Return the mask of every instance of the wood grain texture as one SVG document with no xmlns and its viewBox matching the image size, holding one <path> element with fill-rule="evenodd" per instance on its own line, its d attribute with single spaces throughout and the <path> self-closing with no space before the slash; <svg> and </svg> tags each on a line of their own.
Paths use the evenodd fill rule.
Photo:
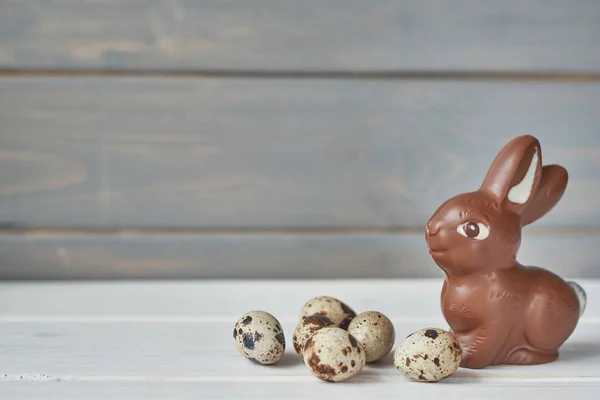
<svg viewBox="0 0 600 400">
<path fill-rule="evenodd" d="M 265 384 L 264 382 L 220 382 L 214 383 L 180 382 L 170 384 L 147 382 L 141 383 L 120 382 L 59 382 L 24 384 L 20 382 L 13 382 L 5 384 L 1 387 L 10 398 L 25 398 L 31 400 L 77 400 L 83 397 L 90 400 L 111 397 L 122 400 L 162 400 L 166 399 L 195 400 L 202 396 L 202 400 L 234 400 L 242 398 L 260 400 L 278 400 L 283 398 L 293 400 L 310 399 L 315 391 L 315 382 L 292 382 L 281 378 L 281 382 Z M 499 382 L 489 382 L 476 390 L 468 381 L 461 385 L 445 384 L 427 386 L 405 382 L 397 382 L 403 377 L 393 377 L 391 381 L 374 383 L 360 379 L 351 384 L 339 385 L 318 385 L 318 391 L 322 396 L 333 397 L 343 395 L 348 400 L 358 400 L 366 396 L 375 396 L 382 400 L 392 400 L 398 398 L 397 391 L 401 390 L 404 399 L 418 399 L 424 396 L 439 397 L 449 400 L 479 399 L 502 400 L 508 399 L 525 400 L 538 396 L 547 400 L 586 400 L 594 397 L 600 389 L 598 383 L 584 383 L 578 382 L 533 384 L 526 382 L 520 384 Z"/>
<path fill-rule="evenodd" d="M 596 199 L 600 194 L 600 113 L 600 84 L 383 81 L 212 79 L 79 78 L 75 79 L 0 79 L 0 221 L 6 224 L 53 227 L 172 227 L 317 228 L 328 227 L 421 228 L 433 211 L 448 197 L 478 188 L 497 151 L 514 136 L 530 132 L 542 141 L 545 162 L 564 164 L 571 178 L 565 197 L 551 213 L 535 225 L 546 227 L 599 226 L 600 212 Z"/>
<path fill-rule="evenodd" d="M 326 280 L 250 280 L 244 279 L 218 280 L 156 281 L 18 282 L 0 282 L 0 323 L 86 323 L 95 324 L 115 322 L 122 323 L 164 323 L 235 322 L 242 314 L 252 308 L 267 310 L 287 325 L 296 323 L 301 307 L 311 296 L 328 295 L 344 300 L 356 311 L 373 309 L 384 313 L 397 322 L 403 321 L 440 323 L 440 293 L 443 283 L 443 276 L 432 278 L 408 279 L 378 279 L 354 280 L 341 278 Z M 587 307 L 582 321 L 591 324 L 600 324 L 600 281 L 593 279 L 577 279 L 588 295 Z M 400 333 L 411 331 L 410 327 L 398 327 Z M 411 299 L 419 299 L 416 305 Z"/>
<path fill-rule="evenodd" d="M 315 381 L 290 346 L 282 363 L 269 369 L 257 367 L 242 357 L 234 346 L 231 331 L 238 317 L 253 309 L 253 301 L 248 301 L 248 305 L 229 321 L 179 321 L 175 319 L 151 321 L 91 319 L 49 322 L 42 317 L 40 322 L 28 321 L 8 321 L 0 324 L 0 333 L 10 345 L 4 344 L 3 358 L 7 361 L 2 368 L 4 377 L 0 375 L 0 387 L 15 377 L 24 375 L 26 381 L 45 382 L 67 381 L 94 382 L 156 382 L 171 383 L 178 381 L 204 383 L 240 383 L 261 381 L 265 384 L 281 381 L 309 384 Z M 554 374 L 564 378 L 577 372 L 587 378 L 583 383 L 594 383 L 600 386 L 600 365 L 586 363 L 589 369 L 577 368 L 576 361 L 585 355 L 585 346 L 589 346 L 590 357 L 600 362 L 600 345 L 591 341 L 600 335 L 600 325 L 594 320 L 592 324 L 582 322 L 564 350 L 563 372 L 548 365 L 525 372 L 519 377 L 514 368 L 507 370 L 471 371 L 463 370 L 452 379 L 455 383 L 479 377 L 486 383 L 492 383 L 499 376 L 511 375 L 512 383 L 523 384 L 540 376 Z M 428 325 L 448 327 L 442 317 L 412 319 L 404 317 L 392 320 L 396 328 L 396 343 L 411 333 Z M 390 356 L 375 368 L 367 368 L 358 380 L 364 383 L 377 379 L 386 383 L 403 382 L 403 377 L 391 364 Z M 280 321 L 286 338 L 290 340 L 297 321 Z M 44 368 L 35 368 L 36 373 L 30 372 L 34 360 Z M 409 298 L 403 296 L 396 299 L 400 305 Z M 203 297 L 196 300 L 215 302 L 218 298 L 208 299 Z M 295 310 L 303 305 L 285 303 Z"/>
<path fill-rule="evenodd" d="M 311 297 L 324 294 L 340 298 L 357 311 L 376 310 L 389 316 L 395 326 L 396 345 L 410 333 L 427 326 L 446 327 L 439 308 L 440 279 L 415 280 L 323 281 L 210 281 L 182 282 L 0 283 L 0 334 L 3 339 L 0 393 L 7 398 L 50 399 L 104 399 L 108 397 L 134 399 L 196 398 L 209 399 L 304 399 L 314 397 L 315 392 L 324 397 L 341 396 L 348 399 L 362 399 L 371 395 L 381 399 L 396 399 L 401 391 L 403 398 L 494 399 L 513 398 L 519 400 L 544 395 L 544 399 L 590 399 L 600 390 L 600 348 L 597 339 L 600 334 L 600 280 L 584 280 L 579 283 L 589 292 L 589 306 L 576 330 L 562 348 L 560 357 L 555 363 L 525 367 L 492 367 L 481 370 L 460 370 L 439 384 L 423 384 L 407 380 L 393 367 L 391 355 L 376 365 L 369 365 L 353 379 L 339 384 L 325 384 L 312 377 L 290 345 L 280 363 L 267 367 L 259 366 L 242 358 L 234 347 L 230 332 L 237 319 L 250 309 L 261 309 L 273 313 L 280 321 L 288 341 L 297 322 L 300 308 Z"/>
<path fill-rule="evenodd" d="M 599 72 L 600 68 L 600 10 L 595 0 L 560 1 L 556 0 L 511 1 L 441 0 L 378 1 L 338 0 L 324 2 L 316 0 L 297 2 L 270 0 L 249 1 L 137 0 L 119 1 L 35 0 L 29 1 L 3 0 L 0 4 L 0 66 L 66 68 L 73 67 L 155 69 L 330 70 L 514 70 Z"/>
<path fill-rule="evenodd" d="M 194 235 L 190 234 L 118 235 L 0 235 L 0 279 L 182 279 L 197 278 L 204 279 L 227 278 L 251 279 L 348 278 L 358 279 L 436 277 L 443 275 L 430 258 L 422 233 L 393 235 L 365 234 L 332 235 L 328 234 L 256 234 Z M 600 234 L 572 233 L 563 235 L 526 234 L 518 258 L 523 263 L 542 266 L 564 276 L 600 278 Z"/>
</svg>

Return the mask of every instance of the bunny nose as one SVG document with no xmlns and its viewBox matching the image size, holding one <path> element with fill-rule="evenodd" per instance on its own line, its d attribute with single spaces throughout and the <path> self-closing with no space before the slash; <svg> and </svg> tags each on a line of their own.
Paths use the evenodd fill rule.
<svg viewBox="0 0 600 400">
<path fill-rule="evenodd" d="M 433 221 L 429 221 L 427 224 L 426 228 L 426 232 L 428 236 L 433 236 L 437 235 L 440 229 L 439 226 L 439 224 L 435 224 Z"/>
</svg>

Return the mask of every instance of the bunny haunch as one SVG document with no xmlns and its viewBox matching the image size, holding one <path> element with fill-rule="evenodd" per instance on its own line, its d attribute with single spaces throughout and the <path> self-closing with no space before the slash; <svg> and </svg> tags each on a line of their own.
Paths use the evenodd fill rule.
<svg viewBox="0 0 600 400">
<path fill-rule="evenodd" d="M 479 190 L 453 197 L 441 205 L 426 224 L 426 238 L 431 256 L 446 276 L 442 292 L 442 311 L 453 333 L 463 348 L 462 367 L 481 368 L 495 364 L 540 364 L 555 360 L 558 356 L 558 350 L 573 332 L 585 307 L 585 291 L 576 283 L 566 281 L 550 271 L 537 267 L 521 265 L 517 260 L 522 228 L 544 216 L 559 202 L 567 186 L 568 173 L 561 165 L 542 165 L 542 153 L 539 141 L 531 135 L 516 137 L 506 145 L 495 158 Z"/>
</svg>

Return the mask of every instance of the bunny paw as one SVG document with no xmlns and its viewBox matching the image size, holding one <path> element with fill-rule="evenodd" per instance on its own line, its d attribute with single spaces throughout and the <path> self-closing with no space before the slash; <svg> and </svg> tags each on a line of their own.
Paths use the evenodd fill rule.
<svg viewBox="0 0 600 400">
<path fill-rule="evenodd" d="M 556 360 L 558 357 L 558 352 L 536 352 L 536 351 L 524 348 L 514 350 L 507 358 L 506 364 L 519 365 L 533 365 L 547 363 Z"/>
</svg>

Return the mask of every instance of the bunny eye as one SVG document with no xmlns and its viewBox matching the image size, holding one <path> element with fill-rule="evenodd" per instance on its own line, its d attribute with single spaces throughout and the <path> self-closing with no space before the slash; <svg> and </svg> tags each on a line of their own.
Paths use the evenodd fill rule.
<svg viewBox="0 0 600 400">
<path fill-rule="evenodd" d="M 457 232 L 462 235 L 468 238 L 479 240 L 486 239 L 489 235 L 489 228 L 484 224 L 480 222 L 470 221 L 465 223 L 458 226 L 457 228 Z"/>
</svg>

